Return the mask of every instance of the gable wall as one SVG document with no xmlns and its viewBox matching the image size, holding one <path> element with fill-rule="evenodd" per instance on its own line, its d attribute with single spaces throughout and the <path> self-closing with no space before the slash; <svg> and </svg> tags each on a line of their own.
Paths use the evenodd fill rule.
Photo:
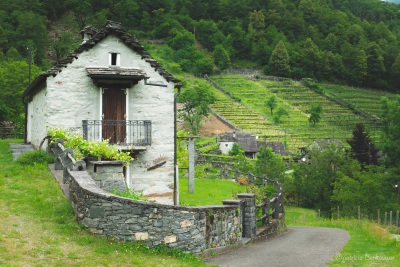
<svg viewBox="0 0 400 267">
<path fill-rule="evenodd" d="M 144 152 L 140 153 L 137 159 L 130 165 L 131 183 L 130 188 L 137 190 L 144 190 L 143 194 L 160 194 L 171 193 L 165 203 L 172 204 L 173 169 L 174 149 L 174 84 L 168 82 L 146 62 L 142 59 L 140 55 L 134 52 L 117 38 L 111 35 L 107 37 L 88 51 L 81 53 L 77 59 L 54 78 L 48 78 L 48 98 L 51 104 L 49 104 L 48 121 L 47 125 L 51 127 L 63 126 L 63 128 L 75 128 L 82 131 L 81 121 L 85 119 L 93 120 L 100 119 L 100 89 L 94 85 L 91 78 L 87 76 L 86 67 L 108 67 L 109 61 L 109 52 L 120 53 L 120 67 L 140 68 L 145 71 L 149 78 L 149 83 L 159 82 L 169 86 L 165 87 L 147 85 L 142 81 L 128 89 L 128 120 L 152 120 L 152 145 Z M 148 167 L 152 165 L 154 160 L 161 157 L 166 157 L 167 162 L 162 166 L 151 171 L 147 171 Z"/>
<path fill-rule="evenodd" d="M 47 110 L 46 90 L 44 86 L 38 93 L 33 96 L 32 101 L 28 103 L 28 108 L 27 125 L 28 129 L 27 142 L 30 142 L 38 150 L 41 140 L 48 134 L 45 127 Z"/>
</svg>

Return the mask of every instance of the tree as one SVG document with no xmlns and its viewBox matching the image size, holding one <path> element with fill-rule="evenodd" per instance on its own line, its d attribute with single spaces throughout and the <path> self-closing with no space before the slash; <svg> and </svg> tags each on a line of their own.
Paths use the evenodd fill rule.
<svg viewBox="0 0 400 267">
<path fill-rule="evenodd" d="M 83 30 L 87 25 L 90 18 L 91 11 L 91 7 L 89 1 L 87 0 L 75 0 L 74 7 L 73 11 L 75 20 L 77 23 L 80 30 Z"/>
<path fill-rule="evenodd" d="M 59 33 L 56 33 L 53 37 L 51 42 L 51 46 L 55 53 L 56 58 L 55 58 L 57 62 L 58 62 L 70 52 L 72 47 L 76 47 L 77 43 L 75 41 L 73 37 L 75 37 L 69 32 L 63 32 Z"/>
<path fill-rule="evenodd" d="M 189 123 L 193 134 L 197 134 L 201 121 L 203 117 L 207 116 L 209 111 L 208 106 L 214 102 L 215 98 L 213 94 L 208 87 L 195 85 L 185 90 L 180 94 L 178 98 L 178 102 L 183 104 L 183 107 L 180 109 L 182 118 Z"/>
<path fill-rule="evenodd" d="M 0 120 L 5 121 L 12 121 L 15 125 L 23 126 L 23 119 L 24 109 L 21 97 L 24 90 L 28 85 L 29 81 L 28 74 L 28 65 L 26 61 L 9 60 L 1 62 L 0 67 L 0 86 L 1 90 L 0 105 Z M 40 68 L 32 64 L 31 72 L 33 77 L 40 74 L 41 72 Z"/>
<path fill-rule="evenodd" d="M 299 205 L 303 207 L 317 209 L 321 209 L 321 213 L 326 216 L 330 217 L 332 210 L 336 206 L 332 199 L 334 184 L 342 174 L 349 175 L 354 169 L 358 170 L 358 163 L 348 157 L 343 149 L 334 143 L 327 147 L 322 149 L 314 148 L 309 151 L 310 157 L 310 164 L 298 163 L 293 166 L 294 170 L 293 177 L 288 186 L 284 184 L 285 188 L 290 188 L 294 191 L 289 193 L 293 193 Z"/>
<path fill-rule="evenodd" d="M 255 10 L 249 14 L 249 23 L 248 30 L 250 34 L 253 41 L 256 42 L 263 38 L 264 33 L 265 29 L 265 17 L 262 11 L 257 11 Z"/>
<path fill-rule="evenodd" d="M 354 168 L 353 171 L 347 174 L 340 174 L 334 183 L 334 190 L 331 198 L 333 202 L 340 206 L 340 211 L 343 216 L 357 216 L 356 206 L 360 206 L 362 210 L 362 213 L 368 215 L 369 218 L 376 218 L 377 211 L 379 208 L 383 214 L 386 211 L 399 209 L 398 208 L 395 203 L 397 202 L 397 191 L 393 186 L 397 181 L 392 178 L 397 176 L 390 170 L 377 168 L 368 168 L 361 170 Z"/>
<path fill-rule="evenodd" d="M 287 110 L 288 109 L 286 109 L 282 106 L 280 106 L 275 114 L 273 118 L 274 122 L 279 124 L 281 121 L 281 117 L 286 115 L 287 116 L 289 114 Z"/>
<path fill-rule="evenodd" d="M 231 150 L 228 152 L 230 156 L 244 155 L 243 154 L 243 150 L 241 146 L 237 143 L 234 143 Z"/>
<path fill-rule="evenodd" d="M 354 128 L 353 133 L 352 139 L 348 140 L 347 141 L 351 147 L 351 151 L 352 157 L 356 159 L 363 165 L 376 165 L 378 162 L 378 151 L 372 141 L 369 135 L 366 131 L 364 124 L 360 123 L 356 125 L 355 130 Z"/>
<path fill-rule="evenodd" d="M 274 154 L 271 148 L 267 147 L 260 147 L 256 155 L 255 172 L 256 176 L 261 176 L 264 174 L 266 174 L 268 178 L 281 180 L 283 176 L 286 169 L 284 162 L 280 155 Z"/>
<path fill-rule="evenodd" d="M 275 96 L 271 96 L 265 103 L 265 106 L 269 108 L 272 116 L 273 113 L 273 108 L 274 110 L 277 106 L 277 100 Z"/>
<path fill-rule="evenodd" d="M 213 55 L 214 59 L 214 63 L 217 65 L 220 70 L 224 70 L 230 67 L 231 61 L 228 53 L 223 46 L 219 44 L 215 47 Z"/>
<path fill-rule="evenodd" d="M 385 75 L 386 71 L 384 63 L 384 58 L 382 54 L 382 51 L 378 44 L 374 42 L 373 42 L 371 43 L 370 43 L 366 50 L 367 58 L 367 72 L 368 74 L 366 78 L 366 85 L 369 87 L 373 87 L 382 89 L 386 89 L 384 88 L 380 88 L 384 82 L 382 81 L 385 79 Z"/>
<path fill-rule="evenodd" d="M 313 126 L 320 121 L 321 117 L 322 109 L 322 105 L 320 104 L 312 104 L 310 111 L 310 115 L 309 119 L 308 119 L 310 123 L 313 123 Z"/>
<path fill-rule="evenodd" d="M 312 78 L 316 77 L 316 76 L 318 72 L 321 58 L 318 46 L 315 44 L 311 38 L 308 38 L 305 42 L 303 50 L 303 56 L 301 60 L 302 60 L 303 68 L 307 75 Z"/>
<path fill-rule="evenodd" d="M 396 92 L 400 90 L 400 53 L 399 53 L 396 58 L 396 59 L 391 68 L 390 74 L 391 78 L 392 81 L 395 86 L 394 88 Z"/>
<path fill-rule="evenodd" d="M 385 162 L 387 166 L 397 167 L 400 161 L 400 95 L 397 95 L 394 100 L 390 100 L 386 97 L 382 98 L 383 113 L 381 117 L 382 119 L 383 130 L 384 134 L 383 139 L 383 145 L 382 149 L 385 155 Z"/>
<path fill-rule="evenodd" d="M 284 77 L 288 77 L 290 76 L 290 72 L 289 55 L 286 49 L 285 44 L 281 41 L 279 41 L 275 48 L 272 52 L 271 56 L 269 60 L 269 74 Z"/>
</svg>

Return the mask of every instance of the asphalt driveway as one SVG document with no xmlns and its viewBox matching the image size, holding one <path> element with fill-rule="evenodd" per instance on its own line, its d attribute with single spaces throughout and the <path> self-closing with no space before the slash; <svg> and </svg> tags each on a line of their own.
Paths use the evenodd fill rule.
<svg viewBox="0 0 400 267">
<path fill-rule="evenodd" d="M 266 267 L 318 267 L 325 266 L 342 248 L 346 244 L 350 237 L 347 231 L 335 228 L 291 226 L 286 234 L 281 237 L 252 244 L 235 250 L 222 255 L 216 256 L 208 260 L 207 263 L 221 266 L 238 267 L 255 267 L 259 266 Z"/>
</svg>

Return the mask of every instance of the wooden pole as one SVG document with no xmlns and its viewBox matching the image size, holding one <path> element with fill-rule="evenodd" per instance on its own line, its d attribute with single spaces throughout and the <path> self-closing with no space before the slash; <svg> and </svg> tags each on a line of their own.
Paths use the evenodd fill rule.
<svg viewBox="0 0 400 267">
<path fill-rule="evenodd" d="M 396 227 L 399 227 L 399 210 L 397 210 L 396 215 Z"/>
<path fill-rule="evenodd" d="M 378 224 L 380 224 L 380 209 L 378 209 Z"/>
<path fill-rule="evenodd" d="M 340 217 L 339 205 L 338 207 L 337 205 L 337 219 L 341 218 Z"/>
<path fill-rule="evenodd" d="M 360 220 L 360 206 L 358 206 L 358 220 Z"/>
<path fill-rule="evenodd" d="M 387 225 L 387 212 L 385 212 L 384 225 Z"/>
<path fill-rule="evenodd" d="M 390 226 L 392 226 L 392 211 L 390 211 Z"/>
<path fill-rule="evenodd" d="M 189 193 L 193 193 L 194 191 L 194 159 L 195 151 L 194 142 L 194 138 L 188 138 L 188 145 L 189 161 L 188 165 L 189 187 Z"/>
</svg>

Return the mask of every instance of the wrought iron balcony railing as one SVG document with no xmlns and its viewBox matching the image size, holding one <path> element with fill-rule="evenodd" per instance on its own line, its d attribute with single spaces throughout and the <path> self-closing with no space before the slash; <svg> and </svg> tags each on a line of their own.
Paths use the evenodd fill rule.
<svg viewBox="0 0 400 267">
<path fill-rule="evenodd" d="M 115 144 L 121 146 L 147 146 L 151 145 L 151 121 L 147 120 L 139 121 L 141 120 L 82 120 L 83 133 L 83 137 L 85 140 L 96 141 L 109 140 L 109 144 Z"/>
</svg>

